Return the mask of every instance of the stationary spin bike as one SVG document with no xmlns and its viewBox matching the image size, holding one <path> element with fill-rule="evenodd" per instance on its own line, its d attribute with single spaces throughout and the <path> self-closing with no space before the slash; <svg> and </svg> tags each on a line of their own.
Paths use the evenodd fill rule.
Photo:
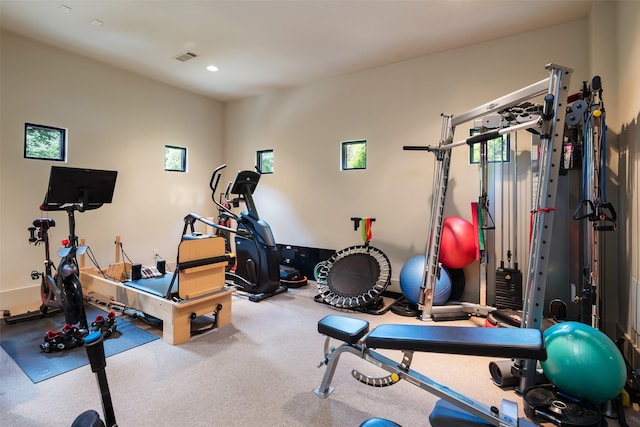
<svg viewBox="0 0 640 427">
<path fill-rule="evenodd" d="M 75 219 L 74 214 L 76 210 L 80 211 L 81 207 L 75 204 L 64 207 L 43 204 L 40 209 L 47 210 L 67 210 L 69 222 L 69 238 L 62 241 L 63 247 L 58 250 L 58 254 L 61 258 L 56 273 L 52 275 L 53 264 L 49 257 L 49 247 L 48 236 L 45 242 L 45 249 L 47 256 L 45 263 L 45 272 L 41 273 L 41 296 L 42 304 L 40 308 L 41 314 L 46 315 L 49 308 L 58 308 L 64 312 L 66 324 L 73 325 L 79 323 L 80 330 L 88 330 L 88 324 L 85 312 L 82 289 L 79 277 L 79 271 L 77 256 L 86 253 L 87 246 L 78 245 L 78 238 L 75 234 Z"/>
<path fill-rule="evenodd" d="M 222 175 L 221 171 L 227 166 L 223 164 L 214 170 L 210 182 L 210 188 L 212 192 L 212 199 L 219 211 L 219 222 L 229 219 L 235 220 L 237 229 L 230 231 L 235 235 L 234 240 L 237 261 L 235 271 L 226 271 L 226 277 L 236 288 L 249 294 L 249 300 L 256 302 L 287 291 L 287 287 L 280 284 L 280 271 L 277 246 L 269 224 L 260 218 L 252 196 L 260 179 L 260 174 L 256 172 L 247 170 L 238 172 L 234 181 L 227 186 L 223 202 L 216 200 L 217 187 Z M 238 207 L 241 202 L 245 204 L 247 211 L 242 211 L 238 216 L 230 210 L 230 206 Z M 218 230 L 229 231 L 226 227 L 214 227 Z M 236 197 L 230 199 L 229 194 Z"/>
<path fill-rule="evenodd" d="M 59 308 L 65 314 L 65 323 L 69 325 L 77 324 L 80 330 L 88 331 L 88 324 L 85 311 L 82 288 L 79 276 L 77 256 L 85 253 L 88 247 L 79 245 L 75 229 L 75 211 L 82 212 L 99 208 L 105 203 L 111 203 L 117 172 L 52 166 L 49 185 L 44 202 L 39 208 L 44 211 L 66 211 L 68 216 L 69 234 L 68 239 L 62 240 L 63 246 L 57 253 L 61 258 L 54 276 L 53 263 L 50 259 L 48 229 L 56 223 L 52 219 L 44 218 L 35 220 L 30 240 L 37 239 L 34 234 L 36 223 L 40 226 L 39 236 L 45 244 L 46 259 L 45 264 L 45 272 L 41 273 L 41 294 L 42 304 L 40 310 L 45 315 L 49 308 Z"/>
</svg>

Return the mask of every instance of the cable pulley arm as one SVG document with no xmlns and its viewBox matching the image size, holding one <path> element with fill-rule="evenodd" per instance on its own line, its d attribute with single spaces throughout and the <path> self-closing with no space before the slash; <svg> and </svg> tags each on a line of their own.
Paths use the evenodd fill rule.
<svg viewBox="0 0 640 427">
<path fill-rule="evenodd" d="M 403 147 L 404 150 L 410 149 L 414 150 L 421 149 L 429 149 L 426 151 L 438 151 L 450 149 L 463 145 L 473 145 L 478 143 L 485 142 L 522 129 L 526 129 L 540 127 L 542 120 L 540 117 L 535 119 L 519 124 L 474 135 L 463 140 L 443 145 L 440 147 L 417 147 L 411 148 Z"/>
</svg>

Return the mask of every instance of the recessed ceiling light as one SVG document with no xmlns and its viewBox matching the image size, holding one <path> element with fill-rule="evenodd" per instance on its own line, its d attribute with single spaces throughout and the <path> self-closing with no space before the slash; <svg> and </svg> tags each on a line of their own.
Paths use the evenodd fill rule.
<svg viewBox="0 0 640 427">
<path fill-rule="evenodd" d="M 90 21 L 90 24 L 95 27 L 99 27 L 103 25 L 103 21 L 102 21 L 98 19 L 94 19 Z"/>
<path fill-rule="evenodd" d="M 207 70 L 213 72 L 217 72 L 219 70 L 218 67 L 217 67 L 213 65 L 210 65 L 206 67 Z"/>
<path fill-rule="evenodd" d="M 65 5 L 61 5 L 56 9 L 61 13 L 68 14 L 71 10 L 71 8 Z"/>
</svg>

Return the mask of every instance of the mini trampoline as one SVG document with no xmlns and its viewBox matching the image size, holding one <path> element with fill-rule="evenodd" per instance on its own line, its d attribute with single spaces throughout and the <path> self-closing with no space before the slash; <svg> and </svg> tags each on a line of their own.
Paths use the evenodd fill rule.
<svg viewBox="0 0 640 427">
<path fill-rule="evenodd" d="M 337 308 L 352 309 L 361 308 L 372 302 L 380 296 L 390 284 L 391 272 L 391 267 L 389 259 L 381 250 L 369 245 L 359 245 L 346 248 L 337 252 L 319 267 L 317 275 L 317 283 L 320 297 L 324 302 Z"/>
</svg>

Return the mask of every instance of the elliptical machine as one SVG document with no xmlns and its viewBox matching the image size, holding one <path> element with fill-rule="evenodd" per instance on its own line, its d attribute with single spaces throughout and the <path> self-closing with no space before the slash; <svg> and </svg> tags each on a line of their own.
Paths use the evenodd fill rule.
<svg viewBox="0 0 640 427">
<path fill-rule="evenodd" d="M 236 256 L 236 264 L 235 271 L 226 271 L 226 279 L 240 290 L 248 293 L 251 301 L 257 302 L 267 298 L 287 291 L 287 287 L 280 283 L 280 271 L 277 246 L 269 224 L 260 218 L 252 196 L 260 179 L 260 174 L 256 172 L 247 170 L 238 172 L 234 181 L 228 185 L 223 197 L 224 203 L 216 200 L 216 191 L 226 163 L 214 169 L 210 182 L 210 188 L 212 192 L 212 199 L 219 211 L 219 223 L 229 218 L 234 220 L 238 226 L 232 231 L 235 235 L 234 239 Z M 241 202 L 245 204 L 247 211 L 242 211 L 238 216 L 230 210 L 231 206 L 238 207 Z M 222 230 L 222 235 L 229 240 L 228 228 L 214 227 L 218 231 Z M 237 197 L 229 199 L 229 194 Z"/>
</svg>

